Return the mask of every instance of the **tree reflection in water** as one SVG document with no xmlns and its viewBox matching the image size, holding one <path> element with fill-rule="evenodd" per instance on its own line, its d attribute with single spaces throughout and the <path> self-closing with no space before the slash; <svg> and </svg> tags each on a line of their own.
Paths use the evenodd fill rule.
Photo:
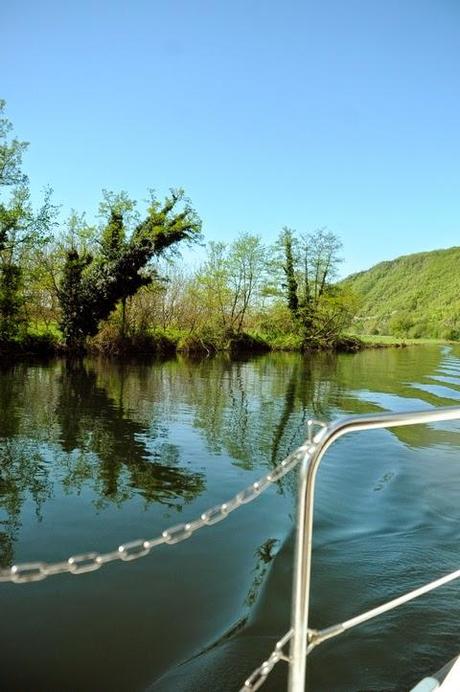
<svg viewBox="0 0 460 692">
<path fill-rule="evenodd" d="M 55 390 L 53 399 L 44 401 L 42 397 L 30 398 L 31 388 L 26 366 L 20 366 L 0 373 L 0 565 L 7 566 L 14 562 L 14 543 L 21 526 L 21 515 L 25 501 L 31 498 L 40 520 L 43 503 L 52 496 L 56 477 L 66 493 L 79 493 L 84 485 L 89 485 L 96 492 L 98 509 L 110 503 L 120 504 L 140 494 L 147 504 L 158 503 L 179 511 L 203 491 L 205 484 L 204 475 L 181 467 L 179 447 L 161 439 L 161 426 L 154 421 L 148 428 L 130 419 L 125 412 L 122 399 L 116 403 L 97 382 L 96 373 L 79 361 L 59 364 L 60 378 L 53 372 L 51 376 Z M 40 432 L 30 425 L 30 417 L 40 419 Z M 43 415 L 53 418 L 44 435 Z M 29 408 L 37 409 L 31 416 Z M 53 463 L 47 463 L 51 454 Z"/>
<path fill-rule="evenodd" d="M 331 369 L 335 369 L 335 360 L 330 358 L 305 358 L 274 354 L 247 362 L 220 358 L 195 362 L 180 358 L 162 363 L 125 363 L 105 361 L 56 361 L 40 366 L 20 364 L 0 372 L 0 559 L 3 564 L 12 564 L 13 544 L 21 525 L 21 511 L 27 498 L 33 499 L 39 517 L 44 501 L 54 494 L 78 494 L 89 488 L 96 494 L 96 508 L 123 504 L 135 497 L 142 497 L 147 505 L 157 503 L 178 510 L 201 494 L 205 487 L 205 474 L 184 468 L 179 446 L 169 439 L 171 427 L 181 406 L 192 413 L 187 425 L 199 431 L 212 455 L 227 454 L 232 464 L 248 470 L 276 465 L 303 438 L 305 421 L 311 413 L 318 415 L 334 389 Z M 279 484 L 279 492 L 295 483 L 290 477 Z"/>
<path fill-rule="evenodd" d="M 27 495 L 33 499 L 37 518 L 41 521 L 41 510 L 43 503 L 52 495 L 52 484 L 49 480 L 47 469 L 43 464 L 41 456 L 30 442 L 20 439 L 0 441 L 0 566 L 4 567 L 13 563 L 14 553 L 14 543 L 18 532 L 21 526 L 21 510 Z"/>
<path fill-rule="evenodd" d="M 146 501 L 164 504 L 171 508 L 178 507 L 194 499 L 204 488 L 204 475 L 180 467 L 180 452 L 177 446 L 168 442 L 161 442 L 151 449 L 152 442 L 160 438 L 162 431 L 160 423 L 154 419 L 147 429 L 126 415 L 122 397 L 116 404 L 98 383 L 96 373 L 80 364 L 69 362 L 62 373 L 59 403 L 57 408 L 60 424 L 62 449 L 70 455 L 76 450 L 88 452 L 83 458 L 77 456 L 77 463 L 72 463 L 62 483 L 69 489 L 73 489 L 86 480 L 92 479 L 101 499 L 117 503 L 125 501 L 138 492 Z"/>
<path fill-rule="evenodd" d="M 203 464 L 214 463 L 215 456 L 226 455 L 226 461 L 245 472 L 275 466 L 305 438 L 305 421 L 312 416 L 327 420 L 341 412 L 355 413 L 399 406 L 417 408 L 422 400 L 430 405 L 449 404 L 425 389 L 427 375 L 443 372 L 443 355 L 438 349 L 418 359 L 412 351 L 382 351 L 340 356 L 325 353 L 313 355 L 271 354 L 246 361 L 221 357 L 194 362 L 180 357 L 161 363 L 125 363 L 106 361 L 56 361 L 40 366 L 22 364 L 0 371 L 0 559 L 9 565 L 13 558 L 13 543 L 19 532 L 24 501 L 33 500 L 39 518 L 46 499 L 62 492 L 75 495 L 89 488 L 95 495 L 96 508 L 119 505 L 140 496 L 148 506 L 155 503 L 178 510 L 205 491 L 205 474 L 187 467 L 176 438 L 176 422 L 185 429 L 183 440 L 188 441 L 194 430 L 205 445 Z M 418 429 L 396 429 L 393 434 L 415 446 L 426 443 Z M 429 432 L 440 443 L 457 443 L 458 431 L 440 428 Z M 288 475 L 278 486 L 279 492 L 295 490 L 295 474 Z M 209 498 L 209 506 L 222 500 L 221 495 Z M 451 356 L 448 372 L 457 367 Z M 241 487 L 247 482 L 242 472 Z"/>
</svg>

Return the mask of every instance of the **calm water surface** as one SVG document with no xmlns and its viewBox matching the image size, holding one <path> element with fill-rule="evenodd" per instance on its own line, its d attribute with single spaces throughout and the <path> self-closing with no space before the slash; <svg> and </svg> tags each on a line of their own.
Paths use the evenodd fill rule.
<svg viewBox="0 0 460 692">
<path fill-rule="evenodd" d="M 188 521 L 257 479 L 302 441 L 305 422 L 312 415 L 326 420 L 350 413 L 415 410 L 457 403 L 460 399 L 460 347 L 417 347 L 339 356 L 271 354 L 244 363 L 218 359 L 195 363 L 180 359 L 162 363 L 120 364 L 90 360 L 78 363 L 0 365 L 0 564 L 6 567 L 16 561 L 59 560 L 76 553 L 110 550 L 124 541 L 155 536 L 168 526 Z M 176 546 L 162 546 L 140 561 L 114 564 L 84 576 L 63 575 L 25 586 L 0 584 L 0 690 L 55 691 L 208 690 L 237 691 L 246 674 L 271 650 L 274 641 L 288 629 L 296 480 L 295 473 L 223 522 Z M 459 567 L 460 520 L 460 424 L 445 424 L 354 434 L 337 442 L 327 455 L 318 475 L 313 581 L 313 626 L 329 625 Z M 372 691 L 406 690 L 422 676 L 437 669 L 460 650 L 458 587 L 455 583 L 322 646 L 310 658 L 309 691 Z M 284 670 L 281 665 L 264 690 L 283 690 Z"/>
</svg>

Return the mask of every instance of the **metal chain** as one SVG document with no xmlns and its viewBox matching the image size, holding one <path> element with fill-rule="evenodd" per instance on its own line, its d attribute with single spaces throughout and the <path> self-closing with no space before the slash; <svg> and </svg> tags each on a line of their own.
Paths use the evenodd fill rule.
<svg viewBox="0 0 460 692">
<path fill-rule="evenodd" d="M 318 422 L 308 421 L 309 440 L 287 457 L 269 473 L 227 501 L 202 513 L 198 519 L 166 529 L 157 537 L 149 539 L 139 539 L 124 543 L 111 552 L 103 553 L 91 552 L 71 556 L 64 561 L 52 563 L 40 562 L 31 562 L 14 565 L 10 568 L 0 570 L 0 582 L 25 583 L 40 581 L 50 576 L 66 573 L 77 575 L 94 571 L 109 563 L 119 560 L 128 562 L 148 555 L 152 549 L 162 544 L 174 545 L 188 538 L 201 528 L 213 525 L 223 520 L 237 508 L 254 500 L 271 485 L 277 482 L 295 467 L 307 454 L 311 454 L 315 447 L 311 439 L 311 427 Z"/>
<path fill-rule="evenodd" d="M 254 692 L 260 688 L 265 682 L 267 678 L 277 663 L 281 660 L 288 662 L 290 661 L 289 657 L 283 651 L 284 647 L 293 636 L 293 630 L 291 629 L 278 641 L 274 649 L 268 659 L 261 664 L 246 680 L 239 692 Z"/>
</svg>

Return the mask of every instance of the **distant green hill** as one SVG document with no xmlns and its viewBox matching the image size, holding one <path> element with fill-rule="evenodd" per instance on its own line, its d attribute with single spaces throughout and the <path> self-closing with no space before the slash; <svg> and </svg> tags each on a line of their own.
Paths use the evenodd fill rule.
<svg viewBox="0 0 460 692">
<path fill-rule="evenodd" d="M 378 264 L 366 271 L 353 274 L 341 282 L 359 296 L 361 304 L 352 329 L 357 333 L 374 334 L 391 334 L 402 337 L 428 337 L 452 339 L 460 339 L 460 246 L 452 248 L 403 256 L 391 261 L 386 261 Z"/>
</svg>

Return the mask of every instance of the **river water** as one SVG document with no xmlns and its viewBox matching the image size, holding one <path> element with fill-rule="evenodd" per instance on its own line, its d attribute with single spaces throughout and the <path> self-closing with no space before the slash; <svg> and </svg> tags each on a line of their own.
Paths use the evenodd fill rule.
<svg viewBox="0 0 460 692">
<path fill-rule="evenodd" d="M 164 528 L 196 518 L 202 511 L 227 499 L 275 466 L 302 441 L 308 417 L 326 419 L 363 412 L 420 410 L 460 401 L 460 348 L 449 346 L 420 346 L 403 349 L 370 350 L 352 356 L 271 354 L 246 361 L 230 361 L 224 358 L 194 362 L 179 358 L 164 362 L 124 363 L 97 361 L 0 365 L 0 565 L 36 560 L 53 561 L 94 550 L 107 551 L 126 541 L 157 536 Z M 270 652 L 276 639 L 288 629 L 296 481 L 295 472 L 221 523 L 204 529 L 182 544 L 158 547 L 142 560 L 113 564 L 83 576 L 63 575 L 27 585 L 0 584 L 0 690 L 29 691 L 157 691 L 238 690 L 246 675 Z M 318 474 L 313 563 L 313 627 L 333 624 L 459 567 L 460 505 L 460 424 L 447 423 L 355 434 L 338 441 L 328 453 Z M 458 585 L 454 583 L 321 646 L 309 659 L 308 689 L 312 692 L 408 690 L 420 677 L 436 670 L 460 650 Z M 285 664 L 281 662 L 263 689 L 282 690 L 285 682 Z"/>
</svg>

